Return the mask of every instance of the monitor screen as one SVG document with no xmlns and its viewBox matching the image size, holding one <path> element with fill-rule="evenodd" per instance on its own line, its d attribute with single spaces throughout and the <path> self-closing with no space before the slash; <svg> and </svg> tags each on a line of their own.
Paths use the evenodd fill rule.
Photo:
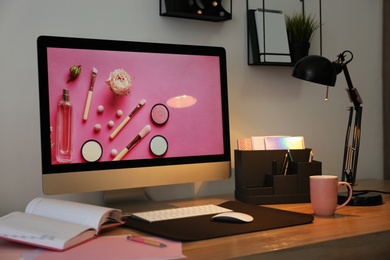
<svg viewBox="0 0 390 260">
<path fill-rule="evenodd" d="M 223 179 L 230 177 L 230 139 L 229 134 L 226 59 L 225 49 L 218 47 L 104 40 L 45 36 L 39 36 L 38 41 L 38 56 L 43 189 L 45 194 L 62 194 L 66 193 L 121 189 Z"/>
</svg>

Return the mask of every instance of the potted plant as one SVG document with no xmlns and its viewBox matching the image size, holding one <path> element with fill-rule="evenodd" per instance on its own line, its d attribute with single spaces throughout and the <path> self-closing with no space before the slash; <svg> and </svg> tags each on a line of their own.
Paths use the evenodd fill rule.
<svg viewBox="0 0 390 260">
<path fill-rule="evenodd" d="M 291 57 L 293 64 L 303 57 L 307 56 L 310 47 L 310 43 L 316 30 L 320 27 L 320 23 L 316 20 L 315 16 L 302 14 L 294 14 L 291 16 L 286 15 L 286 26 Z"/>
</svg>

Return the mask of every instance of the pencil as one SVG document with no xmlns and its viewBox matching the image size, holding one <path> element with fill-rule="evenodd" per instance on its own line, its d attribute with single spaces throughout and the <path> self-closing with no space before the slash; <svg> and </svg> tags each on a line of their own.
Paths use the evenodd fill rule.
<svg viewBox="0 0 390 260">
<path fill-rule="evenodd" d="M 133 237 L 130 235 L 128 235 L 127 238 L 127 240 L 131 240 L 132 241 L 146 244 L 159 247 L 166 247 L 167 245 L 163 243 L 156 241 L 148 239 L 146 239 L 138 237 Z"/>
</svg>

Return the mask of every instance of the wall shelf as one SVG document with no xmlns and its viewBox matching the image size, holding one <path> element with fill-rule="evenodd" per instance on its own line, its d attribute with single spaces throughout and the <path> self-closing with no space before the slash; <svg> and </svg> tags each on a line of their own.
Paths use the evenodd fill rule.
<svg viewBox="0 0 390 260">
<path fill-rule="evenodd" d="M 160 16 L 164 16 L 182 18 L 210 21 L 217 22 L 224 21 L 232 19 L 232 0 L 225 0 L 222 4 L 222 0 L 160 0 Z"/>
<path fill-rule="evenodd" d="M 262 0 L 246 0 L 247 33 L 247 39 L 248 65 L 275 66 L 292 66 L 296 65 L 292 62 L 268 61 L 264 61 L 264 54 L 276 56 L 277 57 L 281 55 L 283 56 L 286 54 L 278 53 L 269 53 L 265 52 L 261 53 L 259 50 L 259 38 L 262 38 L 265 44 L 266 35 L 263 29 L 261 37 L 258 37 L 258 31 L 256 27 L 256 21 L 254 12 L 259 9 L 270 11 L 278 10 L 283 11 L 283 14 L 291 15 L 295 13 L 303 13 L 307 12 L 314 15 L 319 20 L 320 26 L 316 33 L 315 38 L 320 38 L 315 42 L 319 41 L 319 55 L 322 55 L 322 17 L 321 0 L 292 0 L 288 1 L 282 0 L 274 0 L 270 1 Z M 268 21 L 264 18 L 263 18 L 263 28 Z M 315 46 L 312 40 L 312 47 Z M 288 54 L 291 51 L 287 50 Z M 265 15 L 262 17 L 268 17 Z"/>
</svg>

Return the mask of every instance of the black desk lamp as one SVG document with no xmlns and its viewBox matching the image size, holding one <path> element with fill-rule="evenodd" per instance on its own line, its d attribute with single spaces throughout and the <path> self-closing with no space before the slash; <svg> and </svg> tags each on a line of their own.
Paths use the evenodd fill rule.
<svg viewBox="0 0 390 260">
<path fill-rule="evenodd" d="M 332 62 L 322 56 L 314 55 L 307 56 L 298 61 L 295 66 L 292 76 L 304 80 L 328 86 L 327 87 L 325 100 L 328 100 L 328 88 L 335 85 L 336 79 L 339 73 L 344 72 L 348 87 L 346 90 L 350 100 L 354 105 L 348 108 L 349 117 L 346 134 L 344 150 L 342 181 L 346 181 L 355 187 L 356 183 L 356 172 L 357 168 L 359 151 L 361 128 L 362 106 L 362 100 L 356 88 L 354 88 L 348 71 L 347 65 L 353 58 L 353 53 L 347 50 L 338 55 L 338 59 Z M 353 191 L 353 195 L 351 200 L 348 205 L 362 206 L 377 205 L 382 204 L 382 196 L 378 193 L 366 191 Z M 346 201 L 349 194 L 339 193 L 339 203 Z M 349 60 L 345 60 L 347 55 L 350 56 Z"/>
</svg>

